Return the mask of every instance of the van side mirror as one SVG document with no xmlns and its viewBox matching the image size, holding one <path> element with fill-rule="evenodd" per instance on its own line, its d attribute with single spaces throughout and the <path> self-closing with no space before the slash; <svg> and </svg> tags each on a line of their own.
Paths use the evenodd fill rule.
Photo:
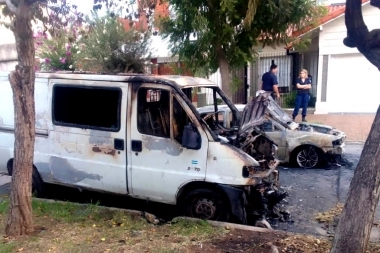
<svg viewBox="0 0 380 253">
<path fill-rule="evenodd" d="M 184 129 L 182 139 L 182 146 L 188 149 L 190 149 L 197 150 L 201 148 L 201 137 L 197 129 L 190 123 L 188 125 L 184 126 Z"/>
</svg>

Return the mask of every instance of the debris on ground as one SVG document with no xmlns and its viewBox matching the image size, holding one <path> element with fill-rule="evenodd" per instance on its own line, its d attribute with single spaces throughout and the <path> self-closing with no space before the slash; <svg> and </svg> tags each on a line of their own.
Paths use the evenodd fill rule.
<svg viewBox="0 0 380 253">
<path fill-rule="evenodd" d="M 295 235 L 281 240 L 280 242 L 282 246 L 282 252 L 305 253 L 321 253 L 325 252 L 327 253 L 330 251 L 331 245 L 330 241 L 326 239 L 321 238 L 317 238 L 313 236 L 305 235 Z"/>
<path fill-rule="evenodd" d="M 316 220 L 321 223 L 328 223 L 333 222 L 336 217 L 340 215 L 343 209 L 344 205 L 343 203 L 338 203 L 336 206 L 325 212 L 318 213 L 315 217 Z"/>
</svg>

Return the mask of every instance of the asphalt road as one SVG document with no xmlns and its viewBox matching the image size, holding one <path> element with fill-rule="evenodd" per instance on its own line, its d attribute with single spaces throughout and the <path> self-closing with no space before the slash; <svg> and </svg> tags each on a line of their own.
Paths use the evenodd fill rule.
<svg viewBox="0 0 380 253">
<path fill-rule="evenodd" d="M 349 164 L 338 167 L 330 167 L 329 170 L 323 169 L 310 169 L 288 168 L 284 167 L 280 168 L 280 185 L 284 188 L 291 194 L 287 199 L 288 203 L 283 204 L 283 208 L 288 210 L 291 214 L 290 223 L 274 223 L 275 228 L 293 232 L 304 233 L 319 235 L 327 235 L 328 230 L 324 229 L 325 225 L 319 223 L 314 219 L 317 213 L 327 211 L 334 207 L 339 203 L 344 203 L 354 171 L 359 161 L 363 146 L 364 145 L 352 144 L 346 146 L 346 151 L 343 157 Z M 380 217 L 380 208 L 377 206 L 375 217 L 377 221 Z"/>
<path fill-rule="evenodd" d="M 324 168 L 314 169 L 304 169 L 280 167 L 280 185 L 290 193 L 286 203 L 282 203 L 282 207 L 291 212 L 290 222 L 285 223 L 277 222 L 272 223 L 275 229 L 279 229 L 294 232 L 306 233 L 318 235 L 326 235 L 327 231 L 323 229 L 324 225 L 317 222 L 314 217 L 319 212 L 327 211 L 338 203 L 344 203 L 352 176 L 359 160 L 363 145 L 354 144 L 346 145 L 346 152 L 343 158 L 348 161 L 351 166 L 346 165 L 339 167 L 330 167 L 328 171 Z M 47 198 L 66 200 L 77 202 L 90 202 L 94 203 L 99 202 L 103 205 L 131 209 L 141 210 L 153 213 L 162 218 L 173 218 L 172 206 L 152 204 L 144 201 L 134 200 L 130 198 L 96 193 L 85 191 L 79 194 L 77 189 L 66 188 L 57 186 L 48 186 L 47 190 L 48 194 Z M 0 195 L 9 193 L 9 177 L 4 176 L 0 178 Z M 380 210 L 378 206 L 375 219 L 380 219 Z"/>
</svg>

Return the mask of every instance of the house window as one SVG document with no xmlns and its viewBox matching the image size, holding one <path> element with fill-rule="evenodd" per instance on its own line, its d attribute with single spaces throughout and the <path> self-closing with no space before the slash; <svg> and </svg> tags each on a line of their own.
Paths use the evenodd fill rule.
<svg viewBox="0 0 380 253">
<path fill-rule="evenodd" d="M 62 85 L 54 85 L 53 89 L 52 110 L 53 124 L 56 125 L 87 129 L 93 129 L 106 131 L 117 132 L 120 130 L 120 114 L 122 93 L 121 89 L 109 87 L 97 87 Z"/>
<path fill-rule="evenodd" d="M 152 135 L 162 137 L 170 138 L 170 91 L 148 88 L 141 88 L 138 90 L 137 121 L 138 130 L 141 134 Z"/>
</svg>

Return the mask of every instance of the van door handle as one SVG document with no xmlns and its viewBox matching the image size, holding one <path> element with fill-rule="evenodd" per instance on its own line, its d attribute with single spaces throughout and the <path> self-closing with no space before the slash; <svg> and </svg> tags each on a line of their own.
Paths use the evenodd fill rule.
<svg viewBox="0 0 380 253">
<path fill-rule="evenodd" d="M 119 150 L 123 151 L 124 149 L 124 140 L 122 139 L 114 139 L 114 148 L 115 150 Z"/>
<path fill-rule="evenodd" d="M 132 140 L 131 143 L 131 147 L 132 151 L 137 152 L 141 152 L 142 150 L 142 141 L 138 140 Z"/>
</svg>

